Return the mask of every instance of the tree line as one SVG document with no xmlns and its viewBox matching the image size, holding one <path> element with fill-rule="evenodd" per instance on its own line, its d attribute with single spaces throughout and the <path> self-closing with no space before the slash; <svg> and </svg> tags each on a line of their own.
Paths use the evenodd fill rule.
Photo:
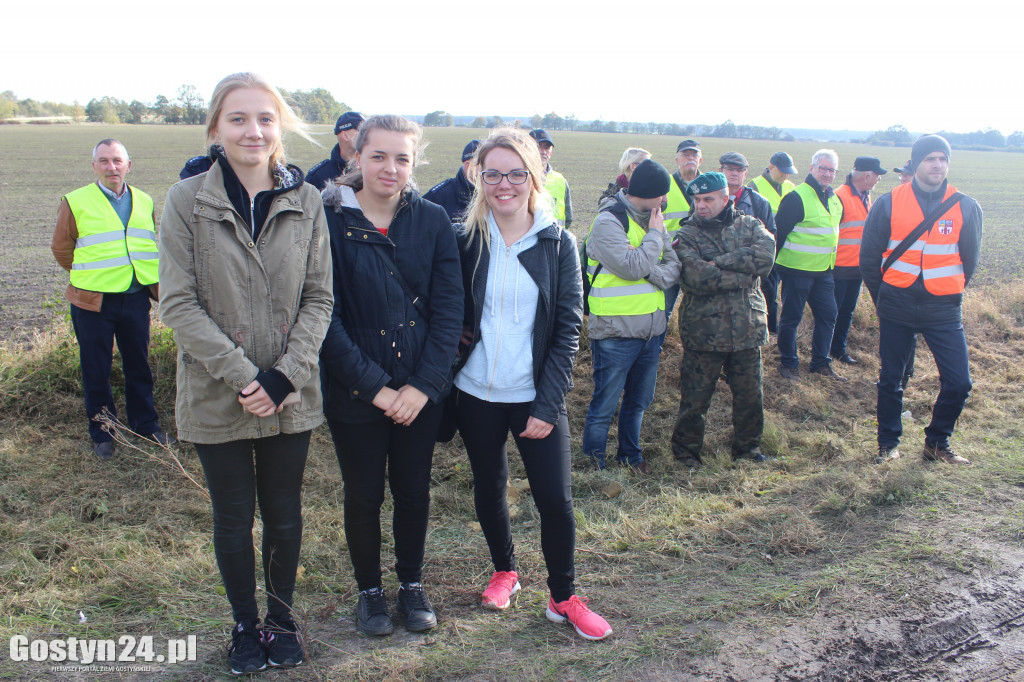
<svg viewBox="0 0 1024 682">
<path fill-rule="evenodd" d="M 151 103 L 136 100 L 128 101 L 108 96 L 92 99 L 84 106 L 76 101 L 72 104 L 41 102 L 31 99 L 20 99 L 10 90 L 0 93 L 0 121 L 22 118 L 36 119 L 55 118 L 67 118 L 77 121 L 141 124 L 147 123 L 186 124 L 204 124 L 207 116 L 207 104 L 195 86 L 186 84 L 179 87 L 173 99 L 161 94 Z M 344 103 L 337 101 L 330 92 L 322 88 L 306 91 L 280 89 L 281 94 L 303 120 L 309 123 L 332 123 L 343 113 L 352 109 Z"/>
<path fill-rule="evenodd" d="M 1019 149 L 1024 148 L 1024 131 L 1015 131 L 1006 137 L 998 130 L 991 128 L 987 128 L 968 133 L 957 133 L 939 130 L 938 134 L 946 138 L 952 146 L 965 149 Z M 854 141 L 884 146 L 910 147 L 916 137 L 904 125 L 893 125 L 885 130 L 876 131 L 870 136 L 863 140 Z"/>
</svg>

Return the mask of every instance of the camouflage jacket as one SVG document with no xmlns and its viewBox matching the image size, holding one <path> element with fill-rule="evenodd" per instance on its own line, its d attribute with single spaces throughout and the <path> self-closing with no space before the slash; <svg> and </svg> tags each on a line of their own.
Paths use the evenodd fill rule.
<svg viewBox="0 0 1024 682">
<path fill-rule="evenodd" d="M 685 294 L 680 305 L 679 326 L 682 344 L 686 349 L 727 352 L 757 347 L 767 342 L 766 304 L 759 285 L 759 277 L 769 274 L 774 262 L 775 240 L 758 219 L 735 212 L 731 202 L 715 222 L 698 226 L 693 215 L 684 221 L 673 242 L 673 247 L 681 262 L 681 287 Z"/>
</svg>

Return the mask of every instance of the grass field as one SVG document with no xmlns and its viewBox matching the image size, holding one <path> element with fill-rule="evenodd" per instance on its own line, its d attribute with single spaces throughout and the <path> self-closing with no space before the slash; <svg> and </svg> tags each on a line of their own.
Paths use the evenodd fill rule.
<svg viewBox="0 0 1024 682">
<path fill-rule="evenodd" d="M 296 606 L 309 642 L 309 665 L 268 679 L 422 679 L 849 680 L 1018 679 L 1024 663 L 1024 394 L 1024 287 L 1019 240 L 1024 159 L 1020 155 L 953 151 L 951 181 L 985 207 L 984 267 L 965 300 L 965 315 L 975 386 L 953 444 L 976 464 L 964 470 L 924 465 L 918 454 L 939 378 L 924 348 L 906 398 L 905 458 L 888 467 L 873 467 L 877 323 L 866 297 L 856 313 L 850 351 L 864 360 L 842 387 L 811 376 L 797 390 L 777 377 L 775 347 L 765 348 L 766 451 L 776 458 L 766 467 L 729 462 L 730 398 L 722 385 L 709 412 L 704 470 L 694 476 L 675 467 L 668 442 L 677 406 L 680 348 L 675 333 L 666 341 L 655 403 L 648 412 L 641 437 L 654 472 L 644 478 L 616 468 L 601 473 L 575 469 L 578 589 L 611 622 L 616 635 L 602 643 L 588 643 L 542 617 L 547 597 L 537 514 L 526 489 L 509 494 L 523 590 L 507 613 L 482 612 L 477 602 L 492 568 L 472 511 L 472 478 L 459 439 L 436 450 L 425 578 L 441 624 L 430 634 L 371 639 L 354 632 L 355 592 L 341 518 L 341 480 L 327 429 L 316 430 L 305 480 L 305 536 Z M 148 447 L 130 436 L 111 462 L 98 462 L 85 445 L 76 346 L 60 291 L 67 281 L 47 248 L 60 195 L 91 180 L 88 152 L 102 136 L 120 137 L 134 157 L 131 180 L 161 204 L 185 159 L 204 150 L 198 127 L 82 126 L 0 126 L 0 215 L 6 238 L 0 242 L 0 318 L 5 340 L 0 355 L 0 642 L 22 633 L 32 639 L 154 637 L 158 654 L 165 639 L 197 635 L 198 660 L 129 673 L 93 668 L 56 674 L 47 663 L 0 658 L 0 679 L 224 679 L 230 615 L 214 560 L 209 503 L 194 450 Z M 578 233 L 587 227 L 624 147 L 641 145 L 670 166 L 678 139 L 558 132 L 553 163 L 572 186 Z M 416 171 L 421 190 L 454 173 L 462 146 L 480 130 L 428 129 L 428 164 Z M 706 171 L 725 150 L 742 151 L 756 173 L 773 151 L 785 149 L 804 173 L 816 143 L 787 144 L 703 139 Z M 170 331 L 156 326 L 152 355 L 159 407 L 166 425 L 173 421 L 174 349 Z M 580 352 L 569 408 L 575 456 L 590 392 L 589 350 Z M 836 145 L 843 174 L 858 153 L 879 155 L 887 168 L 902 165 L 909 151 Z M 306 169 L 326 155 L 334 138 L 327 132 L 323 150 L 292 139 L 291 160 Z M 525 476 L 511 448 L 514 480 Z M 393 596 L 396 579 L 388 568 L 384 583 Z M 603 492 L 613 482 L 623 487 L 615 498 Z M 889 174 L 877 192 L 895 184 Z"/>
</svg>

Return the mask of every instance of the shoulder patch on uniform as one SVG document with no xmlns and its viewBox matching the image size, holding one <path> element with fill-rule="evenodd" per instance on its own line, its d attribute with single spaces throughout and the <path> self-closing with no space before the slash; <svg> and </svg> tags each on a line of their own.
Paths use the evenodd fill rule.
<svg viewBox="0 0 1024 682">
<path fill-rule="evenodd" d="M 307 175 L 313 173 L 317 171 L 329 163 L 331 161 L 328 159 L 320 162 L 314 166 L 308 171 Z"/>
<path fill-rule="evenodd" d="M 429 189 L 424 195 L 429 194 L 438 190 L 442 188 L 452 182 L 452 178 L 448 178 L 438 183 Z"/>
</svg>

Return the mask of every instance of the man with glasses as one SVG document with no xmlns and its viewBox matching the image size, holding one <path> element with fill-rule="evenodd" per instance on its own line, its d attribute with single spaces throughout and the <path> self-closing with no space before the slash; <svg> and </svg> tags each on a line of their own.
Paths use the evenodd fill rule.
<svg viewBox="0 0 1024 682">
<path fill-rule="evenodd" d="M 670 175 L 672 180 L 667 197 L 663 215 L 666 232 L 672 237 L 679 229 L 681 221 L 689 215 L 691 207 L 685 189 L 699 174 L 702 155 L 700 142 L 687 138 L 678 144 L 675 159 L 678 169 Z M 666 318 L 669 322 L 680 290 L 678 283 L 665 290 L 666 304 Z"/>
<path fill-rule="evenodd" d="M 587 240 L 587 276 L 590 280 L 588 334 L 591 346 L 594 389 L 583 432 L 583 450 L 596 468 L 604 469 L 609 428 L 620 397 L 617 456 L 619 463 L 641 473 L 649 472 L 639 441 L 643 414 L 654 398 L 659 357 L 667 326 L 664 289 L 679 283 L 680 266 L 665 230 L 661 209 L 671 181 L 668 170 L 648 158 L 639 164 L 630 179 L 629 187 L 602 201 Z"/>
<path fill-rule="evenodd" d="M 951 149 L 947 141 L 939 135 L 924 135 L 912 144 L 913 181 L 899 186 L 877 200 L 867 216 L 860 255 L 860 269 L 876 307 L 879 320 L 879 349 L 881 365 L 877 387 L 878 453 L 875 462 L 882 464 L 900 457 L 897 447 L 902 433 L 903 381 L 905 368 L 915 343 L 915 334 L 922 334 L 931 351 L 939 372 L 940 388 L 929 425 L 924 429 L 923 459 L 957 465 L 969 465 L 969 460 L 953 452 L 948 441 L 972 387 L 962 315 L 963 293 L 978 265 L 982 235 L 982 211 L 978 203 L 947 183 Z"/>
<path fill-rule="evenodd" d="M 794 190 L 795 186 L 789 178 L 798 172 L 790 155 L 781 151 L 773 154 L 763 172 L 748 183 L 747 187 L 757 192 L 767 200 L 770 205 L 773 217 L 778 210 L 782 197 Z M 778 273 L 774 268 L 767 277 L 761 277 L 761 286 L 768 308 L 767 320 L 769 333 L 776 334 L 778 323 L 778 290 L 779 278 Z M 772 233 L 776 233 L 773 226 Z"/>
<path fill-rule="evenodd" d="M 797 331 L 805 306 L 809 304 L 814 318 L 810 372 L 822 374 L 835 380 L 847 381 L 832 369 L 829 354 L 837 314 L 833 276 L 843 204 L 830 187 L 838 169 L 838 155 L 834 150 L 821 149 L 812 156 L 810 171 L 804 183 L 782 198 L 776 217 L 776 269 L 779 273 L 782 286 L 782 303 L 778 329 L 778 346 L 780 354 L 780 375 L 792 381 L 800 381 L 797 347 Z"/>
<path fill-rule="evenodd" d="M 566 229 L 570 227 L 573 217 L 570 189 L 564 176 L 553 169 L 550 164 L 550 159 L 553 153 L 554 144 L 552 138 L 546 130 L 537 128 L 528 133 L 537 143 L 541 158 L 545 166 L 545 188 L 551 197 L 553 210 L 556 220 L 560 226 Z"/>
</svg>

